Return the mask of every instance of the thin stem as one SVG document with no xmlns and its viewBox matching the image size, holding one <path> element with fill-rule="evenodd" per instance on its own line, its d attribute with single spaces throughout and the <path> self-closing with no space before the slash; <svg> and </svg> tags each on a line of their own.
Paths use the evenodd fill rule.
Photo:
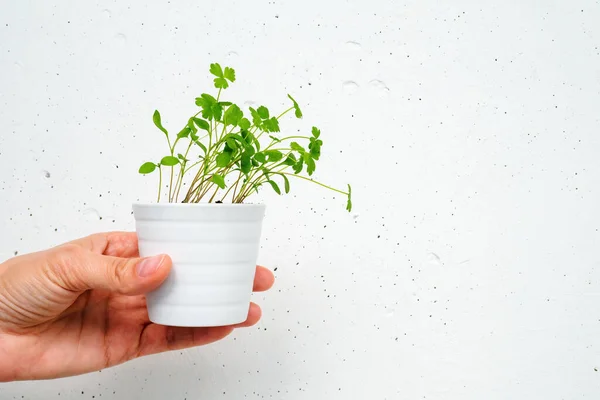
<svg viewBox="0 0 600 400">
<path fill-rule="evenodd" d="M 316 184 L 333 191 L 344 195 L 348 195 L 350 193 L 339 190 L 314 180 L 303 176 L 282 172 L 281 173 L 281 174 L 294 177 L 308 181 Z"/>
<path fill-rule="evenodd" d="M 209 203 L 212 203 L 220 188 L 218 185 L 214 193 L 211 198 L 210 197 Z"/>
<path fill-rule="evenodd" d="M 162 168 L 159 164 L 159 183 L 158 194 L 157 203 L 161 202 L 160 201 L 161 196 L 162 180 Z"/>
<path fill-rule="evenodd" d="M 242 173 L 241 169 L 238 176 L 238 179 L 236 181 L 233 194 L 232 195 L 232 203 L 235 198 L 235 197 L 239 183 L 241 179 Z M 225 198 L 227 195 L 226 193 Z"/>
<path fill-rule="evenodd" d="M 265 151 L 269 149 L 274 145 L 282 142 L 286 140 L 295 139 L 309 139 L 310 141 L 310 137 L 304 136 L 290 136 L 281 139 L 277 141 L 273 141 L 270 145 L 265 148 Z M 282 149 L 285 150 L 292 150 L 290 149 Z M 279 150 L 283 150 L 281 149 L 276 149 Z"/>
<path fill-rule="evenodd" d="M 290 151 L 293 149 L 287 148 L 279 148 L 271 149 L 267 148 L 263 151 L 265 151 L 269 149 L 269 150 L 278 151 Z"/>
<path fill-rule="evenodd" d="M 225 135 L 224 135 L 226 131 L 226 126 L 224 122 L 223 124 L 223 128 L 220 136 L 219 139 L 215 145 L 216 146 L 218 146 L 222 141 Z"/>
<path fill-rule="evenodd" d="M 250 184 L 258 172 L 263 172 L 259 170 L 257 171 L 256 169 L 255 171 L 251 171 L 251 175 L 249 176 L 247 176 L 247 178 L 246 182 L 243 183 L 238 194 L 238 197 L 241 198 L 243 194 L 247 191 L 247 185 Z M 234 203 L 237 202 L 242 202 L 240 201 L 236 201 L 234 198 Z"/>
<path fill-rule="evenodd" d="M 279 141 L 289 140 L 290 139 L 306 139 L 310 140 L 311 138 L 312 137 L 304 136 L 289 136 L 281 139 Z"/>
<path fill-rule="evenodd" d="M 172 202 L 172 191 L 174 172 L 174 166 L 172 166 L 171 169 L 170 177 L 169 190 L 169 202 Z"/>
<path fill-rule="evenodd" d="M 190 171 L 192 169 L 197 165 L 204 162 L 204 157 L 202 160 L 197 162 L 193 164 L 189 167 L 186 169 L 185 169 L 184 173 L 186 173 Z"/>
<path fill-rule="evenodd" d="M 195 202 L 199 202 L 210 190 L 212 186 L 210 184 L 210 179 L 206 179 L 203 183 L 209 183 L 206 188 L 202 192 L 198 191 L 198 193 L 196 197 Z"/>
<path fill-rule="evenodd" d="M 184 160 L 182 160 L 182 162 L 179 174 L 176 185 L 176 192 L 175 199 L 177 200 L 179 197 L 180 192 L 183 182 L 183 178 L 186 170 L 185 169 L 185 165 L 188 155 L 193 143 L 193 142 L 190 138 L 190 143 L 184 155 Z"/>
<path fill-rule="evenodd" d="M 205 156 L 202 161 L 203 166 L 199 169 L 197 173 L 191 183 L 188 192 L 184 201 L 188 201 L 191 200 L 195 193 L 200 190 L 203 183 L 197 186 L 195 185 L 201 178 L 203 174 L 205 175 L 208 168 L 209 158 L 210 153 L 212 148 L 212 135 L 216 128 L 216 121 L 210 120 L 209 130 L 208 134 L 209 140 L 209 145 L 206 152 Z M 220 90 L 219 93 L 220 96 Z"/>
<path fill-rule="evenodd" d="M 289 108 L 281 113 L 277 118 L 278 120 L 290 111 L 294 109 L 295 107 L 293 106 Z"/>
<path fill-rule="evenodd" d="M 266 176 L 265 172 L 261 169 L 261 170 L 254 171 L 254 174 L 250 177 L 248 179 L 240 191 L 240 198 L 241 196 L 240 204 L 244 199 L 249 196 L 250 192 L 254 189 L 254 187 L 260 179 L 263 176 L 267 177 Z M 262 173 L 262 175 L 257 177 L 255 180 L 253 180 L 257 174 L 258 173 Z"/>
</svg>

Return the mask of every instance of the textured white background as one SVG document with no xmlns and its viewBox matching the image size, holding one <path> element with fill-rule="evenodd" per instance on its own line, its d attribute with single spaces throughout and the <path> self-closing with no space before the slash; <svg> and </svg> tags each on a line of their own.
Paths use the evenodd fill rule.
<svg viewBox="0 0 600 400">
<path fill-rule="evenodd" d="M 302 128 L 321 125 L 325 144 L 316 176 L 339 186 L 352 181 L 355 191 L 355 213 L 346 214 L 342 198 L 300 182 L 294 185 L 294 194 L 284 198 L 264 193 L 259 199 L 269 203 L 260 262 L 277 269 L 277 286 L 265 296 L 255 296 L 265 309 L 262 323 L 213 346 L 147 358 L 98 373 L 59 381 L 0 385 L 0 399 L 302 399 L 596 399 L 600 397 L 600 196 L 600 2 L 596 1 L 274 1 L 0 1 L 0 258 L 41 249 L 96 231 L 133 228 L 131 202 L 154 199 L 155 177 L 140 178 L 136 171 L 142 160 L 163 155 L 163 138 L 150 122 L 153 109 L 161 109 L 166 126 L 179 126 L 194 109 L 193 98 L 210 87 L 206 66 L 216 61 L 236 67 L 239 80 L 227 94 L 234 100 L 284 107 L 288 90 L 296 96 L 306 112 Z"/>
</svg>

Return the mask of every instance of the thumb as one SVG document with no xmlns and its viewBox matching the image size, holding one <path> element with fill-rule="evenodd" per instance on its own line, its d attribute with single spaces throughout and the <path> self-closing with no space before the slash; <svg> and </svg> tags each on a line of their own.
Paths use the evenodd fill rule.
<svg viewBox="0 0 600 400">
<path fill-rule="evenodd" d="M 70 269 L 67 273 L 71 276 L 64 280 L 70 290 L 81 291 L 91 289 L 99 289 L 126 295 L 137 295 L 147 293 L 155 289 L 167 278 L 172 266 L 171 258 L 166 255 L 160 255 L 143 258 L 125 258 L 106 256 L 88 252 L 78 268 Z"/>
</svg>

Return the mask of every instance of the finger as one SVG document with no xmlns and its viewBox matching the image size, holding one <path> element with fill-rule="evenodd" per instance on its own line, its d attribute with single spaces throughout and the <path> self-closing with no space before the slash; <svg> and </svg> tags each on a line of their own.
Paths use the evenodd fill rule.
<svg viewBox="0 0 600 400">
<path fill-rule="evenodd" d="M 50 264 L 48 269 L 49 275 L 66 289 L 74 291 L 84 291 L 90 289 L 100 289 L 127 295 L 136 295 L 146 293 L 158 287 L 167 277 L 172 267 L 170 256 L 162 255 L 144 258 L 125 258 L 106 256 L 93 253 L 75 245 L 70 245 L 58 249 L 58 261 Z"/>
<path fill-rule="evenodd" d="M 262 312 L 261 307 L 254 303 L 251 303 L 249 308 L 249 312 L 246 321 L 242 323 L 233 326 L 236 328 L 242 328 L 249 327 L 253 326 L 258 323 L 262 315 Z"/>
<path fill-rule="evenodd" d="M 142 332 L 137 357 L 169 351 L 178 350 L 205 345 L 215 342 L 224 338 L 230 334 L 235 329 L 232 327 L 216 327 L 204 328 L 172 327 L 153 324 L 149 324 Z"/>
<path fill-rule="evenodd" d="M 235 328 L 248 327 L 255 325 L 260 319 L 262 312 L 258 305 L 251 303 L 249 309 L 247 320 L 240 324 L 233 326 L 199 328 L 185 327 L 172 327 L 153 324 L 148 325 L 142 332 L 140 339 L 140 346 L 138 350 L 138 356 L 143 356 L 168 351 L 177 350 L 209 344 L 222 339 L 229 335 Z"/>
<path fill-rule="evenodd" d="M 68 244 L 76 245 L 97 254 L 101 254 L 119 257 L 139 257 L 138 242 L 136 233 L 132 232 L 110 232 L 106 233 L 98 233 L 69 242 Z"/>
<path fill-rule="evenodd" d="M 257 266 L 255 276 L 253 291 L 258 292 L 266 291 L 272 287 L 274 283 L 274 276 L 272 272 L 266 268 L 261 266 Z"/>
</svg>

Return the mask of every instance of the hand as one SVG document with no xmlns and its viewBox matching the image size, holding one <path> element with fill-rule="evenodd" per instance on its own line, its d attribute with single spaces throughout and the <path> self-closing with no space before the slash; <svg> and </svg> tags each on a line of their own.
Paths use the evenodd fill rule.
<svg viewBox="0 0 600 400">
<path fill-rule="evenodd" d="M 234 328 L 252 326 L 260 320 L 261 310 L 256 304 L 250 304 L 247 321 L 237 326 L 206 328 L 179 328 L 156 325 L 149 321 L 144 294 L 158 287 L 167 277 L 171 268 L 171 260 L 167 255 L 139 259 L 136 234 L 115 232 L 94 235 L 48 250 L 13 258 L 0 265 L 0 381 L 59 378 L 99 370 L 145 355 L 203 345 L 222 339 L 231 333 Z M 257 267 L 254 285 L 255 292 L 269 289 L 274 281 L 273 274 L 265 268 Z"/>
</svg>

